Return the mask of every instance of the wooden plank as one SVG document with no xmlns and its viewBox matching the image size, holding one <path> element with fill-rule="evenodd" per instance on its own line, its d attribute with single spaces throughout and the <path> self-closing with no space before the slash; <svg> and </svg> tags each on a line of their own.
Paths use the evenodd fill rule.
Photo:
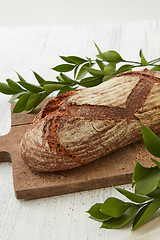
<svg viewBox="0 0 160 240">
<path fill-rule="evenodd" d="M 141 142 L 136 143 L 120 149 L 115 152 L 90 163 L 86 165 L 73 169 L 69 170 L 50 173 L 37 173 L 32 171 L 26 166 L 24 164 L 21 158 L 20 153 L 19 145 L 21 140 L 31 121 L 35 116 L 35 114 L 30 114 L 22 113 L 18 115 L 15 114 L 13 118 L 11 130 L 8 134 L 0 138 L 0 161 L 10 161 L 10 155 L 12 160 L 13 178 L 14 188 L 17 199 L 30 199 L 64 194 L 81 191 L 94 189 L 116 185 L 130 183 L 132 175 L 135 166 L 136 160 L 146 167 L 152 165 L 148 153 Z"/>
</svg>

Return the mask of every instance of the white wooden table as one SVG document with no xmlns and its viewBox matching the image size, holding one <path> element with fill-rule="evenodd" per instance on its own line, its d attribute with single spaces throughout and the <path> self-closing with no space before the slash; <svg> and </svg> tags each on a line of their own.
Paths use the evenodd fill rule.
<svg viewBox="0 0 160 240">
<path fill-rule="evenodd" d="M 58 55 L 78 55 L 82 57 L 94 57 L 97 53 L 93 42 L 95 41 L 104 52 L 111 49 L 119 51 L 124 59 L 139 60 L 139 49 L 142 48 L 147 59 L 152 59 L 160 56 L 160 21 L 148 21 L 144 22 L 117 23 L 82 25 L 63 25 L 48 27 L 0 27 L 0 81 L 4 82 L 7 77 L 18 81 L 15 71 L 19 72 L 24 78 L 33 83 L 36 83 L 31 70 L 36 71 L 46 79 L 50 80 L 54 80 L 56 75 L 50 68 L 61 62 Z M 11 163 L 0 163 L 0 239 L 5 240 L 26 240 L 30 239 L 37 240 L 48 240 L 52 239 L 63 240 L 99 240 L 130 239 L 151 239 L 155 231 L 159 231 L 159 223 L 153 221 L 151 229 L 146 225 L 143 232 L 139 231 L 130 235 L 131 225 L 119 230 L 111 230 L 99 229 L 100 224 L 91 220 L 85 212 L 96 202 L 103 202 L 108 196 L 122 197 L 112 188 L 101 189 L 54 197 L 47 198 L 28 201 L 16 200 L 13 188 Z M 10 106 L 8 102 L 9 97 L 0 93 L 0 135 L 6 134 L 10 128 Z M 125 189 L 131 189 L 131 185 L 125 185 Z M 158 233 L 153 239 L 159 239 Z M 148 238 L 143 234 L 147 232 Z M 152 232 L 148 233 L 148 228 Z"/>
</svg>

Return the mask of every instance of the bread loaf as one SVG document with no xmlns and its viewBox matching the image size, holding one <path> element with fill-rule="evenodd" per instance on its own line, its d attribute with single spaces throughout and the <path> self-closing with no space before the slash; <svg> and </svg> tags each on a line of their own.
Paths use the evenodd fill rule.
<svg viewBox="0 0 160 240">
<path fill-rule="evenodd" d="M 95 87 L 76 90 L 62 94 L 50 100 L 44 107 L 34 120 L 32 125 L 29 128 L 21 142 L 21 156 L 25 163 L 33 170 L 41 172 L 49 172 L 69 169 L 86 164 L 120 148 L 121 148 L 142 138 L 140 122 L 152 129 L 155 132 L 160 132 L 160 72 L 153 72 L 145 69 L 142 71 L 132 71 L 123 73 L 116 76 L 108 81 L 101 84 Z"/>
</svg>

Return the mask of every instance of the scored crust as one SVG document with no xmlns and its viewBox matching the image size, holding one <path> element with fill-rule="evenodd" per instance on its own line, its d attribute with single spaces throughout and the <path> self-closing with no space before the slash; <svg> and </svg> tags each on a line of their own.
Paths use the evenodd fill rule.
<svg viewBox="0 0 160 240">
<path fill-rule="evenodd" d="M 159 95 L 160 89 L 160 74 L 157 72 L 152 72 L 146 69 L 142 71 L 133 71 L 120 74 L 110 80 L 95 87 L 77 90 L 62 94 L 50 100 L 36 117 L 23 138 L 21 144 L 21 156 L 25 163 L 33 170 L 43 172 L 49 172 L 73 168 L 85 164 L 142 138 L 140 126 L 141 122 L 156 132 L 160 132 L 160 99 Z"/>
</svg>

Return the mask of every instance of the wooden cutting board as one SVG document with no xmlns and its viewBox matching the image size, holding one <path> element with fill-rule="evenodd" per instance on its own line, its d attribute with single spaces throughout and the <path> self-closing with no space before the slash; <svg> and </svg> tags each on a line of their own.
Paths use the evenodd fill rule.
<svg viewBox="0 0 160 240">
<path fill-rule="evenodd" d="M 40 173 L 32 172 L 23 162 L 20 155 L 19 144 L 25 132 L 35 116 L 40 110 L 43 103 L 40 107 L 36 109 L 34 113 L 30 114 L 25 113 L 15 114 L 12 115 L 11 131 L 6 135 L 0 137 L 0 162 L 12 162 L 13 181 L 15 193 L 17 199 L 31 199 L 43 197 L 52 196 L 100 188 L 116 185 L 126 184 L 131 182 L 132 174 L 137 161 L 147 167 L 152 165 L 149 155 L 142 142 L 135 143 L 118 150 L 115 152 L 83 166 L 74 169 L 50 173 Z"/>
</svg>

